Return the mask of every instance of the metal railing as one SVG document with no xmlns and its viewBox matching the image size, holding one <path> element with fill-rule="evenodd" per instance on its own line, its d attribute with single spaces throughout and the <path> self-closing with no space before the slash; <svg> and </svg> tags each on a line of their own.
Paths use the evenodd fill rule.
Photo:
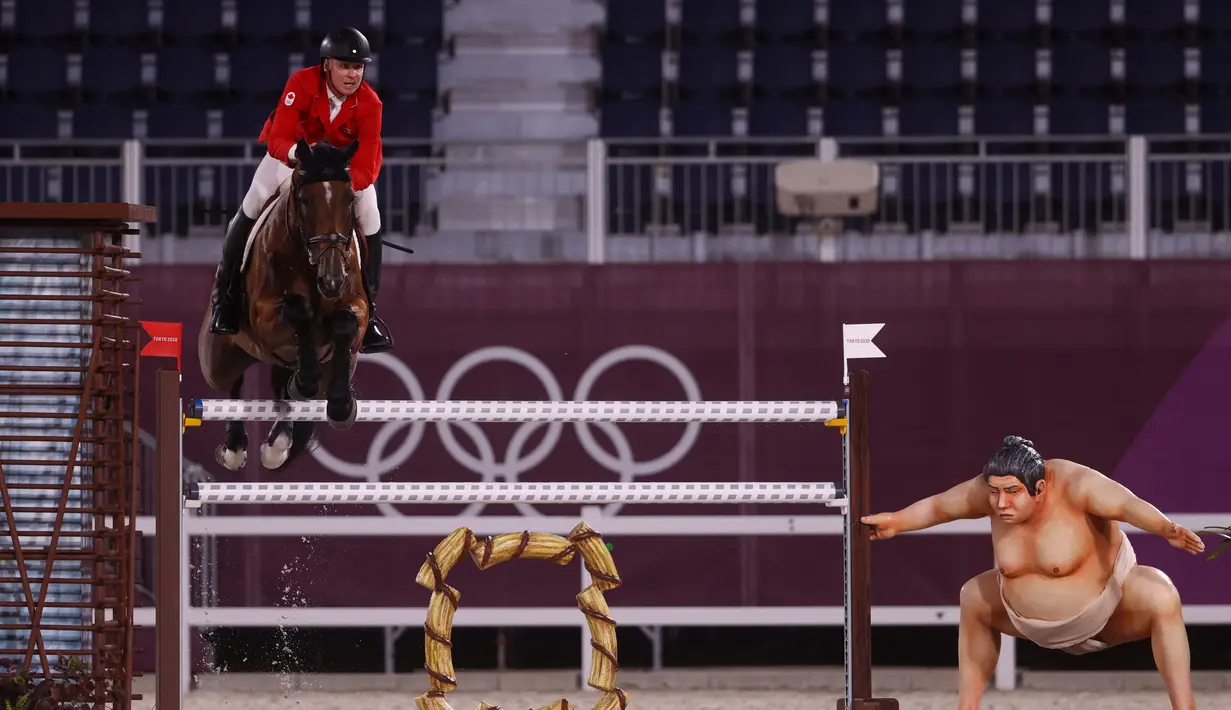
<svg viewBox="0 0 1231 710">
<path fill-rule="evenodd" d="M 524 154 L 504 145 L 389 140 L 384 143 L 384 166 L 376 187 L 386 234 L 424 239 L 417 261 L 502 258 L 498 247 L 526 237 L 538 248 L 549 237 L 564 245 L 542 258 L 588 261 L 731 258 L 837 260 L 1039 256 L 1138 258 L 1231 256 L 1231 137 L 1029 137 L 909 139 L 720 139 L 594 140 L 571 144 L 521 144 Z M 242 199 L 265 148 L 250 141 L 116 141 L 0 142 L 0 199 L 11 201 L 131 201 L 158 206 L 158 222 L 143 229 L 145 237 L 220 237 Z M 879 209 L 873 217 L 847 221 L 840 236 L 821 236 L 813 226 L 782 216 L 775 208 L 772 167 L 784 159 L 820 156 L 872 159 L 883 169 Z"/>
</svg>

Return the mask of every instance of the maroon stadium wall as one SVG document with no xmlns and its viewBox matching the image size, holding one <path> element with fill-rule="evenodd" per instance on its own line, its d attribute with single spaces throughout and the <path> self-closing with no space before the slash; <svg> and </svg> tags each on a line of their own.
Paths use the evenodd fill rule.
<svg viewBox="0 0 1231 710">
<path fill-rule="evenodd" d="M 1005 262 L 1001 263 L 460 266 L 389 267 L 380 304 L 397 342 L 393 366 L 361 363 L 356 383 L 360 398 L 409 398 L 411 374 L 427 399 L 440 397 L 442 380 L 452 368 L 454 399 L 543 399 L 551 391 L 528 367 L 502 358 L 510 348 L 530 354 L 564 398 L 573 398 L 586 371 L 594 376 L 590 399 L 676 399 L 687 393 L 675 374 L 638 353 L 604 370 L 601 355 L 628 345 L 651 346 L 678 360 L 705 399 L 832 399 L 841 395 L 840 326 L 842 322 L 886 322 L 877 341 L 889 358 L 858 363 L 871 373 L 871 427 L 874 509 L 894 509 L 973 475 L 1007 433 L 1032 438 L 1044 455 L 1079 461 L 1110 474 L 1169 513 L 1226 511 L 1226 439 L 1231 417 L 1231 330 L 1225 322 L 1231 300 L 1231 264 L 1211 262 Z M 408 425 L 361 424 L 344 433 L 323 429 L 320 449 L 287 472 L 262 471 L 255 451 L 267 425 L 252 425 L 248 468 L 233 475 L 212 463 L 223 426 L 209 423 L 186 434 L 185 454 L 225 480 L 301 480 L 471 481 L 511 475 L 521 480 L 840 480 L 839 434 L 818 425 L 704 425 L 690 443 L 685 425 L 623 425 L 618 431 L 488 424 L 441 434 L 433 424 L 407 445 Z M 685 538 L 615 540 L 617 561 L 626 583 L 613 603 L 624 605 L 841 605 L 840 537 L 814 543 L 773 539 Z M 424 605 L 429 594 L 413 583 L 414 573 L 437 539 L 228 538 L 220 541 L 220 604 L 283 605 L 290 586 L 299 605 Z M 954 605 L 961 582 L 991 566 L 991 552 L 984 536 L 919 536 L 874 544 L 874 604 Z M 185 322 L 184 397 L 221 398 L 205 387 L 195 359 L 196 336 L 208 297 L 213 267 L 151 267 L 142 270 L 143 319 Z M 465 605 L 574 605 L 576 570 L 526 565 L 480 574 L 464 564 L 449 581 L 465 591 Z M 1138 539 L 1140 562 L 1160 566 L 1177 582 L 1188 604 L 1226 602 L 1231 566 L 1180 553 L 1157 539 Z M 713 507 L 627 506 L 622 514 L 716 513 Z M 269 397 L 267 377 L 259 371 L 246 384 L 246 397 Z M 416 507 L 388 511 L 405 515 L 462 513 L 463 507 Z M 144 428 L 154 429 L 152 379 L 145 383 Z M 285 507 L 224 513 L 305 514 L 308 509 Z M 525 514 L 576 513 L 577 509 L 526 506 Z M 765 505 L 761 512 L 831 512 Z M 478 350 L 496 358 L 484 364 L 462 360 Z M 383 514 L 368 505 L 333 514 Z M 514 507 L 488 506 L 482 513 L 516 514 Z"/>
</svg>

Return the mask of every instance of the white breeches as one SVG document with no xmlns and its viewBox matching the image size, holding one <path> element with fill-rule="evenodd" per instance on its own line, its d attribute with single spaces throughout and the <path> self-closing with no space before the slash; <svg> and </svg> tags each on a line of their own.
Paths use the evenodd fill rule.
<svg viewBox="0 0 1231 710">
<path fill-rule="evenodd" d="M 242 202 L 242 210 L 248 218 L 256 220 L 266 202 L 293 171 L 283 163 L 266 153 L 256 170 L 251 185 Z M 365 236 L 371 236 L 381 229 L 381 221 L 374 184 L 355 192 L 355 207 L 357 219 Z"/>
</svg>

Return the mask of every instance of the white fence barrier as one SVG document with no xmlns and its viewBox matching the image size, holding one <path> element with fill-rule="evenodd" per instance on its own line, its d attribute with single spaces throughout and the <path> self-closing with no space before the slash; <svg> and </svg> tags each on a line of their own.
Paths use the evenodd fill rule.
<svg viewBox="0 0 1231 710">
<path fill-rule="evenodd" d="M 422 537 L 445 536 L 463 525 L 478 535 L 495 535 L 523 529 L 566 535 L 576 524 L 579 517 L 558 515 L 536 517 L 510 516 L 211 516 L 187 515 L 184 520 L 186 534 L 190 537 L 252 536 L 257 537 Z M 842 536 L 843 515 L 687 516 L 605 516 L 597 507 L 585 509 L 580 517 L 606 537 Z M 189 607 L 186 622 L 190 627 L 368 627 L 399 628 L 422 626 L 426 613 L 426 602 L 403 607 L 317 608 L 265 607 Z M 653 627 L 714 626 L 843 626 L 845 613 L 842 606 L 774 607 L 666 607 L 619 607 L 617 614 L 621 625 Z M 579 627 L 583 633 L 582 664 L 589 663 L 589 627 L 574 607 L 498 607 L 480 608 L 462 607 L 456 612 L 454 627 Z M 959 607 L 953 606 L 873 606 L 871 617 L 873 625 L 954 626 L 959 622 Z M 1200 625 L 1231 625 L 1231 604 L 1184 606 L 1186 623 Z M 1015 638 L 1005 636 L 994 683 L 998 689 L 1011 690 L 1016 686 Z M 910 535 L 989 535 L 988 519 L 955 521 Z M 1224 524 L 1231 513 L 1169 514 L 1175 522 L 1194 530 Z M 135 624 L 152 627 L 156 622 L 153 608 L 136 609 Z M 153 516 L 138 517 L 138 529 L 147 536 L 156 534 Z M 1129 534 L 1145 534 L 1134 527 L 1124 526 Z"/>
</svg>

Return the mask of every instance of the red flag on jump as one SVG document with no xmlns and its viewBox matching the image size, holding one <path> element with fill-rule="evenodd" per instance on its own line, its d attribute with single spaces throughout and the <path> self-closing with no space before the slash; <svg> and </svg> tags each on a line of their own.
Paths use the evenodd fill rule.
<svg viewBox="0 0 1231 710">
<path fill-rule="evenodd" d="M 182 330 L 182 323 L 176 322 L 163 322 L 141 321 L 140 324 L 151 339 L 141 350 L 140 355 L 152 357 L 175 357 L 177 371 L 181 371 Z"/>
</svg>

